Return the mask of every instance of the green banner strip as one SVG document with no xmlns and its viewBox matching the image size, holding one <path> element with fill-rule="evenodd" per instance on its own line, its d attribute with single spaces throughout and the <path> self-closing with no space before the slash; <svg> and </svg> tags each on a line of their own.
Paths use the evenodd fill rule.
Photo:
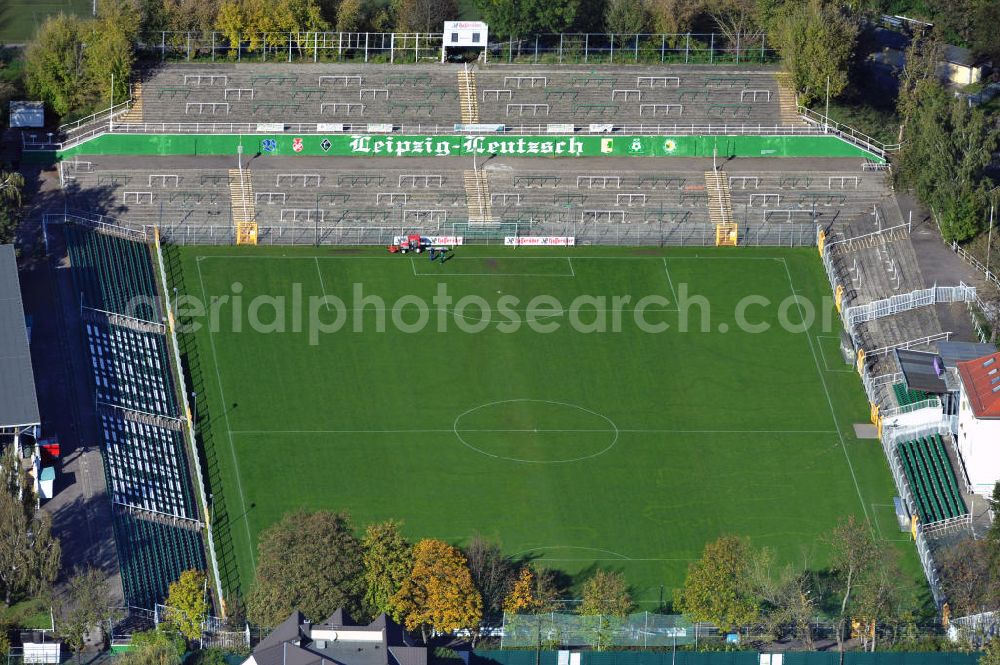
<svg viewBox="0 0 1000 665">
<path fill-rule="evenodd" d="M 105 134 L 59 153 L 60 158 L 82 155 L 118 154 L 123 155 L 235 155 L 240 144 L 245 154 L 296 156 L 463 156 L 588 157 L 611 156 L 667 157 L 782 157 L 852 157 L 879 158 L 833 135 L 785 136 L 750 136 L 683 135 L 677 136 L 539 135 L 535 136 L 377 135 L 237 135 Z"/>
</svg>

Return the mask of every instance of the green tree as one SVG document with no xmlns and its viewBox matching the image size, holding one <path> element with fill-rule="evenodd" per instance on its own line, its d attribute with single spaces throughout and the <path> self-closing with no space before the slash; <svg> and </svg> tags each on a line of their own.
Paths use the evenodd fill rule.
<svg viewBox="0 0 1000 665">
<path fill-rule="evenodd" d="M 177 633 L 164 630 L 153 630 L 133 634 L 131 642 L 131 650 L 120 656 L 116 660 L 116 665 L 180 665 L 186 649 L 185 640 Z"/>
<path fill-rule="evenodd" d="M 114 617 L 110 586 L 103 572 L 91 567 L 83 569 L 77 569 L 68 580 L 62 593 L 55 598 L 54 609 L 57 631 L 71 650 L 79 657 L 85 646 L 85 637 L 95 627 L 102 631 L 104 624 Z"/>
<path fill-rule="evenodd" d="M 770 38 L 782 57 L 783 65 L 790 75 L 805 104 L 809 104 L 825 95 L 828 81 L 830 97 L 838 97 L 849 85 L 849 68 L 853 57 L 859 31 L 857 22 L 836 5 L 823 0 L 811 0 L 805 4 L 789 3 L 772 22 Z"/>
<path fill-rule="evenodd" d="M 482 619 L 482 600 L 474 584 L 464 555 L 456 548 L 439 540 L 423 539 L 416 544 L 413 551 L 414 563 L 411 573 L 391 601 L 407 630 L 420 629 L 425 643 L 428 637 L 428 629 L 447 634 L 460 629 L 477 630 Z"/>
<path fill-rule="evenodd" d="M 985 644 L 983 651 L 979 659 L 979 665 L 1000 665 L 1000 640 L 992 639 Z"/>
<path fill-rule="evenodd" d="M 643 33 L 647 28 L 650 17 L 644 3 L 636 0 L 609 0 L 606 6 L 604 17 L 604 25 L 607 32 L 614 34 L 622 34 Z"/>
<path fill-rule="evenodd" d="M 364 5 L 363 0 L 341 0 L 337 13 L 336 30 L 343 32 L 354 32 L 358 31 L 363 27 L 365 19 Z"/>
<path fill-rule="evenodd" d="M 370 617 L 383 613 L 393 614 L 390 601 L 409 575 L 413 563 L 412 546 L 401 533 L 401 523 L 390 520 L 383 522 L 369 525 L 361 542 L 365 589 L 364 604 Z"/>
<path fill-rule="evenodd" d="M 202 626 L 208 614 L 207 587 L 207 578 L 204 572 L 196 570 L 187 570 L 182 573 L 179 579 L 170 584 L 166 604 L 167 609 L 165 619 L 173 625 L 183 637 L 190 641 L 200 638 L 202 633 Z"/>
<path fill-rule="evenodd" d="M 599 651 L 611 643 L 610 637 L 614 628 L 629 612 L 634 607 L 626 581 L 621 573 L 602 570 L 597 570 L 582 586 L 582 601 L 578 608 L 578 612 L 585 617 L 584 622 L 588 628 L 587 632 L 591 637 L 591 645 Z"/>
<path fill-rule="evenodd" d="M 760 616 L 761 602 L 754 583 L 755 566 L 765 567 L 759 563 L 762 558 L 769 558 L 770 554 L 765 550 L 754 550 L 748 539 L 732 536 L 724 536 L 706 545 L 701 558 L 690 565 L 682 588 L 675 592 L 675 607 L 693 621 L 714 623 L 724 632 L 756 621 Z"/>
<path fill-rule="evenodd" d="M 323 620 L 341 606 L 351 615 L 360 616 L 363 591 L 363 565 L 361 544 L 353 533 L 349 516 L 344 513 L 297 511 L 285 514 L 282 520 L 267 528 L 261 535 L 258 547 L 256 582 L 247 599 L 247 615 L 252 622 L 264 626 L 275 626 L 297 608 L 314 621 Z"/>
<path fill-rule="evenodd" d="M 955 98 L 934 80 L 926 79 L 916 85 L 912 94 L 913 102 L 904 117 L 905 131 L 903 144 L 895 162 L 895 176 L 897 183 L 914 190 L 922 202 L 932 208 L 940 222 L 945 241 L 962 241 L 973 237 L 984 228 L 987 214 L 987 192 L 992 184 L 986 176 L 986 170 L 1000 138 L 1000 133 L 978 108 L 971 108 L 963 101 Z"/>
<path fill-rule="evenodd" d="M 81 108 L 84 104 L 88 87 L 86 83 L 87 76 L 84 48 L 85 21 L 61 13 L 50 17 L 44 22 L 27 48 L 25 54 L 25 74 L 28 93 L 33 97 L 43 101 L 62 117 Z"/>
<path fill-rule="evenodd" d="M 525 39 L 538 33 L 563 32 L 576 21 L 580 0 L 562 0 L 554 3 L 549 0 L 477 0 L 479 8 L 485 20 L 490 26 L 491 34 L 503 37 L 511 37 Z"/>
<path fill-rule="evenodd" d="M 17 229 L 20 220 L 24 182 L 23 176 L 17 172 L 11 172 L 0 169 L 0 244 L 13 243 L 16 237 Z"/>
<path fill-rule="evenodd" d="M 624 617 L 631 611 L 634 606 L 625 577 L 619 572 L 597 570 L 584 584 L 582 588 L 582 601 L 577 612 L 583 615 L 606 615 L 618 617 Z"/>
<path fill-rule="evenodd" d="M 111 105 L 128 99 L 132 70 L 135 59 L 134 44 L 138 37 L 139 14 L 130 2 L 104 2 L 98 21 L 88 23 L 90 28 L 86 38 L 85 63 L 87 76 L 91 83 L 91 89 L 97 93 L 97 105 L 103 108 Z"/>
<path fill-rule="evenodd" d="M 457 14 L 457 5 L 455 0 L 399 0 L 396 29 L 405 32 L 441 32 L 443 28 L 443 22 L 454 18 Z"/>
<path fill-rule="evenodd" d="M 35 500 L 27 474 L 20 466 L 15 452 L 11 449 L 0 461 L 0 586 L 7 604 L 24 595 L 37 595 L 47 591 L 58 575 L 61 552 L 59 540 L 53 536 L 51 518 L 47 512 L 35 510 Z"/>
</svg>

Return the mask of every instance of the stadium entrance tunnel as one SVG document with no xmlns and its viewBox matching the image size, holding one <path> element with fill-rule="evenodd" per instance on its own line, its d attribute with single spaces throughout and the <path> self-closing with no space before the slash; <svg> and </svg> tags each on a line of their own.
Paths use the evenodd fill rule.
<svg viewBox="0 0 1000 665">
<path fill-rule="evenodd" d="M 459 442 L 472 450 L 492 458 L 523 463 L 562 463 L 582 461 L 600 456 L 615 446 L 620 434 L 617 425 L 605 415 L 578 405 L 557 401 L 534 399 L 510 399 L 483 404 L 465 411 L 456 418 L 453 425 L 454 432 Z"/>
</svg>

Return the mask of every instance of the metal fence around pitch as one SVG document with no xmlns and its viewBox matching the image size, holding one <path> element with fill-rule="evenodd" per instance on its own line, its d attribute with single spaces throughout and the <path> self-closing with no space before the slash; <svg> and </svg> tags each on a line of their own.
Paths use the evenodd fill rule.
<svg viewBox="0 0 1000 665">
<path fill-rule="evenodd" d="M 413 63 L 441 60 L 442 33 L 345 32 L 323 31 L 247 33 L 235 35 L 214 31 L 160 32 L 145 34 L 136 46 L 138 50 L 165 60 L 260 62 L 354 62 Z M 778 62 L 778 55 L 763 33 L 741 33 L 730 37 L 717 33 L 547 33 L 543 34 L 513 36 L 489 42 L 483 57 L 486 63 L 546 64 L 661 64 L 666 63 L 745 64 Z"/>
<path fill-rule="evenodd" d="M 428 226 L 375 226 L 357 227 L 308 225 L 260 226 L 258 230 L 258 245 L 390 245 L 396 236 L 412 234 L 461 236 L 465 245 L 503 245 L 508 237 L 549 236 L 572 236 L 578 245 L 704 247 L 716 245 L 715 225 L 705 223 L 648 225 L 516 223 L 510 222 L 495 224 L 456 223 Z M 763 223 L 740 226 L 738 245 L 764 247 L 801 247 L 814 246 L 816 240 L 815 227 L 808 224 L 774 224 Z M 160 227 L 161 240 L 178 245 L 235 245 L 235 232 L 232 226 L 165 225 Z"/>
<path fill-rule="evenodd" d="M 550 612 L 543 614 L 505 614 L 502 627 L 501 648 L 533 648 L 558 646 L 565 647 L 591 646 L 600 649 L 615 647 L 666 647 L 695 644 L 698 627 L 680 615 L 653 614 L 648 612 L 636 613 L 622 617 L 606 615 L 586 615 Z"/>
</svg>

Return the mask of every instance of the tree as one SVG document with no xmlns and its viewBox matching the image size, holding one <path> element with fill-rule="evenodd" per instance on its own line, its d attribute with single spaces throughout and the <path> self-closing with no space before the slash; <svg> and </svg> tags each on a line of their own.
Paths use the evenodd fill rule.
<svg viewBox="0 0 1000 665">
<path fill-rule="evenodd" d="M 963 101 L 955 98 L 936 81 L 928 79 L 917 83 L 912 93 L 900 98 L 901 105 L 905 105 L 905 139 L 895 162 L 894 176 L 899 184 L 913 189 L 922 202 L 932 208 L 940 223 L 945 241 L 963 241 L 976 235 L 984 228 L 987 215 L 987 192 L 992 184 L 985 173 L 1000 138 L 1000 132 L 978 108 L 971 108 Z"/>
<path fill-rule="evenodd" d="M 323 620 L 339 607 L 356 617 L 360 614 L 363 591 L 363 567 L 361 545 L 353 534 L 349 516 L 343 513 L 297 511 L 285 514 L 282 520 L 266 529 L 261 535 L 256 573 L 256 585 L 247 597 L 247 614 L 252 622 L 265 626 L 275 626 L 297 608 L 314 621 Z"/>
<path fill-rule="evenodd" d="M 61 553 L 59 540 L 52 535 L 51 515 L 43 511 L 35 511 L 35 501 L 30 482 L 18 462 L 15 451 L 11 450 L 0 463 L 0 551 L 0 582 L 7 605 L 22 594 L 35 595 L 48 589 L 58 576 Z"/>
<path fill-rule="evenodd" d="M 455 0 L 400 0 L 397 16 L 397 30 L 405 32 L 441 32 L 443 28 L 443 21 L 452 19 L 457 14 L 457 6 Z"/>
<path fill-rule="evenodd" d="M 697 18 L 704 12 L 704 0 L 649 0 L 647 6 L 654 31 L 671 35 L 691 32 Z"/>
<path fill-rule="evenodd" d="M 760 33 L 760 27 L 756 18 L 756 7 L 755 0 L 706 0 L 706 10 L 718 29 L 728 41 L 730 48 L 738 48 L 742 51 L 752 47 L 755 43 L 759 43 Z"/>
<path fill-rule="evenodd" d="M 133 634 L 131 642 L 131 650 L 120 656 L 116 660 L 116 665 L 180 665 L 186 649 L 185 641 L 179 634 L 158 629 Z"/>
<path fill-rule="evenodd" d="M 24 182 L 23 176 L 17 172 L 10 172 L 0 169 L 0 245 L 14 242 L 21 213 L 22 197 Z"/>
<path fill-rule="evenodd" d="M 179 659 L 183 657 L 188 647 L 183 637 L 169 624 L 161 624 L 156 629 L 134 633 L 131 640 L 131 646 L 137 651 L 157 649 L 161 648 L 173 654 Z"/>
<path fill-rule="evenodd" d="M 181 573 L 180 578 L 169 585 L 166 616 L 166 620 L 174 626 L 183 637 L 190 641 L 196 640 L 201 637 L 203 623 L 208 615 L 208 604 L 206 596 L 206 590 L 207 578 L 204 572 L 196 570 L 188 570 Z"/>
<path fill-rule="evenodd" d="M 584 584 L 582 588 L 582 601 L 578 611 L 584 615 L 606 615 L 618 617 L 625 617 L 634 606 L 624 577 L 621 573 L 602 570 L 598 570 Z"/>
<path fill-rule="evenodd" d="M 849 85 L 848 74 L 859 32 L 857 23 L 838 6 L 822 0 L 811 0 L 806 4 L 791 3 L 773 20 L 770 38 L 782 57 L 784 67 L 789 72 L 806 105 L 824 96 L 828 82 L 830 97 L 838 97 Z"/>
<path fill-rule="evenodd" d="M 25 74 L 29 95 L 43 101 L 59 115 L 64 116 L 82 107 L 88 86 L 84 84 L 87 78 L 84 60 L 84 40 L 85 24 L 82 20 L 61 13 L 46 19 L 26 49 L 25 58 Z"/>
<path fill-rule="evenodd" d="M 650 18 L 644 3 L 637 0 L 609 0 L 607 4 L 604 17 L 605 29 L 611 34 L 630 34 L 644 32 L 646 28 Z"/>
<path fill-rule="evenodd" d="M 57 630 L 70 649 L 79 657 L 85 646 L 85 637 L 95 627 L 100 628 L 113 617 L 111 590 L 105 575 L 100 571 L 92 567 L 83 569 L 77 569 L 69 579 L 62 594 L 55 599 L 54 606 Z"/>
<path fill-rule="evenodd" d="M 87 76 L 102 108 L 128 99 L 130 79 L 135 58 L 133 46 L 138 37 L 139 14 L 131 4 L 120 2 L 102 3 L 102 13 L 98 21 L 88 24 L 90 28 L 86 37 L 85 63 Z M 112 90 L 112 79 L 115 85 Z"/>
<path fill-rule="evenodd" d="M 862 620 L 873 624 L 892 615 L 898 602 L 899 581 L 904 578 L 899 571 L 893 553 L 883 544 L 877 541 L 869 525 L 858 521 L 852 516 L 838 524 L 830 534 L 831 554 L 831 571 L 835 576 L 840 599 L 839 613 L 836 618 L 838 647 L 842 652 L 846 626 L 851 619 Z M 875 644 L 873 639 L 870 644 L 873 649 Z"/>
<path fill-rule="evenodd" d="M 418 542 L 413 550 L 414 562 L 412 571 L 391 601 L 407 630 L 420 629 L 426 643 L 429 629 L 443 633 L 449 633 L 459 629 L 477 630 L 482 618 L 482 600 L 474 585 L 465 556 L 456 548 L 439 540 L 425 539 Z"/>
<path fill-rule="evenodd" d="M 597 570 L 584 584 L 582 590 L 582 601 L 578 609 L 579 613 L 590 619 L 584 622 L 590 626 L 588 632 L 592 639 L 591 645 L 599 651 L 610 643 L 610 634 L 617 620 L 623 619 L 634 606 L 623 575 L 619 572 Z"/>
<path fill-rule="evenodd" d="M 401 523 L 390 520 L 388 521 L 369 525 L 361 542 L 365 590 L 364 603 L 369 615 L 374 616 L 383 613 L 393 614 L 390 600 L 399 589 L 410 573 L 413 563 L 412 546 L 400 532 Z"/>
<path fill-rule="evenodd" d="M 993 639 L 985 644 L 982 655 L 980 656 L 979 665 L 1000 665 L 1000 640 Z"/>
<path fill-rule="evenodd" d="M 525 39 L 537 34 L 551 32 L 563 32 L 575 22 L 580 4 L 579 0 L 562 0 L 555 2 L 548 0 L 476 0 L 485 20 L 490 26 L 491 34 L 499 36 Z"/>
<path fill-rule="evenodd" d="M 341 0 L 337 14 L 336 30 L 343 32 L 356 32 L 364 25 L 365 15 L 363 4 L 363 0 Z"/>
<path fill-rule="evenodd" d="M 504 600 L 514 582 L 515 568 L 513 562 L 502 553 L 499 545 L 484 538 L 477 534 L 470 541 L 465 550 L 468 566 L 474 583 L 482 598 L 483 610 L 487 616 L 494 616 L 502 612 Z"/>
<path fill-rule="evenodd" d="M 761 560 L 770 559 L 768 550 L 754 550 L 748 539 L 732 536 L 724 536 L 707 544 L 700 559 L 690 564 L 683 587 L 675 593 L 676 608 L 696 622 L 712 622 L 725 631 L 754 622 L 759 618 L 761 609 L 753 578 L 755 566 L 763 567 Z"/>
<path fill-rule="evenodd" d="M 814 591 L 811 582 L 811 577 L 808 573 L 796 570 L 790 565 L 785 567 L 773 582 L 769 579 L 759 585 L 763 602 L 762 620 L 770 633 L 775 639 L 782 639 L 787 635 L 804 643 L 808 649 L 812 647 L 811 623 L 817 611 Z"/>
<path fill-rule="evenodd" d="M 537 612 L 541 609 L 542 601 L 536 597 L 536 580 L 535 575 L 529 566 L 522 566 L 516 578 L 503 602 L 503 612 L 510 614 L 528 614 Z"/>
<path fill-rule="evenodd" d="M 993 576 L 993 568 L 996 544 L 989 539 L 977 540 L 971 538 L 962 541 L 944 551 L 939 561 L 940 568 L 942 572 L 942 590 L 947 598 L 952 611 L 956 616 L 975 614 L 994 609 L 1000 600 L 1000 581 Z"/>
</svg>

